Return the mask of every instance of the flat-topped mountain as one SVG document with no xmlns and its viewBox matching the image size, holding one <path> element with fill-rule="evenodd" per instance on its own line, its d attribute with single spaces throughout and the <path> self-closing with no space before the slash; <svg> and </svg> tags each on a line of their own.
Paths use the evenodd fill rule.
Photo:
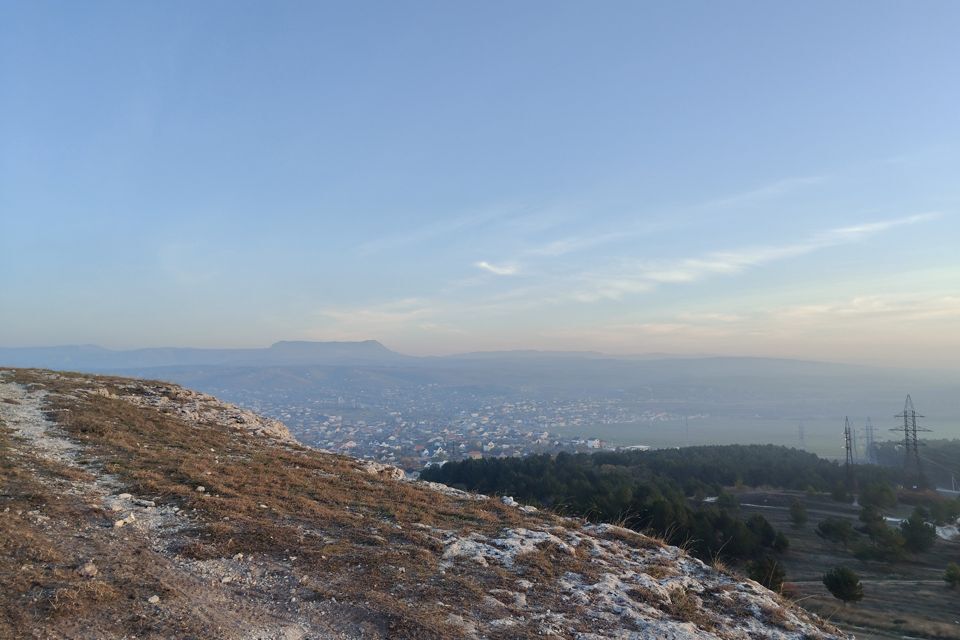
<svg viewBox="0 0 960 640">
<path fill-rule="evenodd" d="M 35 370 L 7 370 L 0 373 L 0 580 L 0 637 L 139 638 L 676 638 L 839 638 L 840 632 L 753 582 L 712 569 L 678 549 L 614 525 L 591 525 L 519 505 L 510 498 L 486 497 L 404 478 L 400 470 L 299 446 L 281 424 L 172 384 Z"/>
</svg>

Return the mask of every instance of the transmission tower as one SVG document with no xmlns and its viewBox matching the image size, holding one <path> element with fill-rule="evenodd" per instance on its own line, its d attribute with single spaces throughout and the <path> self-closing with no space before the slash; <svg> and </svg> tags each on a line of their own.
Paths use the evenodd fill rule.
<svg viewBox="0 0 960 640">
<path fill-rule="evenodd" d="M 926 479 L 922 469 L 919 452 L 918 432 L 928 432 L 932 430 L 917 426 L 917 418 L 925 417 L 917 413 L 914 408 L 910 394 L 906 398 L 903 412 L 894 416 L 903 419 L 903 429 L 904 462 L 905 476 L 909 479 L 916 478 L 916 487 L 920 488 L 926 485 Z M 900 431 L 900 426 L 890 431 Z"/>
<path fill-rule="evenodd" d="M 870 419 L 868 416 L 864 429 L 865 435 L 865 453 L 867 464 L 878 464 L 878 459 L 876 450 L 875 435 L 875 428 Z"/>
<path fill-rule="evenodd" d="M 845 417 L 844 435 L 845 441 L 846 460 L 845 461 L 846 482 L 848 490 L 852 490 L 852 477 L 854 460 L 853 453 L 852 433 L 849 418 Z"/>
<path fill-rule="evenodd" d="M 799 446 L 801 450 L 806 450 L 805 435 L 805 427 L 803 423 L 798 424 L 798 434 Z"/>
</svg>

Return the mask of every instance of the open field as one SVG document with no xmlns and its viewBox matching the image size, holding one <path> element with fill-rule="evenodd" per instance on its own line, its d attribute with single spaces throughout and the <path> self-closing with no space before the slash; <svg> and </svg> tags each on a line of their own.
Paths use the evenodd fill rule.
<svg viewBox="0 0 960 640">
<path fill-rule="evenodd" d="M 791 447 L 799 447 L 798 427 L 802 422 L 805 432 L 805 450 L 828 459 L 844 459 L 843 416 L 828 419 L 820 417 L 806 419 L 710 416 L 705 418 L 689 419 L 685 425 L 683 419 L 652 422 L 615 423 L 563 426 L 552 428 L 560 435 L 599 438 L 614 446 L 646 445 L 656 448 L 698 445 L 767 443 Z M 941 418 L 927 426 L 934 429 L 936 438 L 960 438 L 960 418 Z M 896 420 L 874 418 L 878 440 L 895 440 L 903 434 L 886 430 L 898 426 Z M 857 418 L 856 427 L 862 426 Z"/>
<path fill-rule="evenodd" d="M 554 429 L 561 435 L 580 435 L 599 438 L 614 446 L 646 445 L 656 448 L 684 446 L 767 443 L 799 448 L 798 429 L 801 420 L 710 416 L 705 418 L 689 419 L 685 424 L 682 419 L 647 422 L 594 424 L 560 427 Z M 839 423 L 835 420 L 804 420 L 806 450 L 829 459 L 844 456 L 842 433 L 843 422 L 841 417 Z"/>
<path fill-rule="evenodd" d="M 858 639 L 919 638 L 960 639 L 960 591 L 949 589 L 941 577 L 948 562 L 960 562 L 960 542 L 938 540 L 930 551 L 910 557 L 905 561 L 893 564 L 857 560 L 840 545 L 822 539 L 815 534 L 816 524 L 828 516 L 848 518 L 857 524 L 858 508 L 831 500 L 829 496 L 810 496 L 804 493 L 784 491 L 748 491 L 738 494 L 743 515 L 760 513 L 790 538 L 790 549 L 782 561 L 787 573 L 785 593 L 805 608 L 856 634 Z M 844 607 L 822 585 L 821 576 L 835 565 L 845 565 L 861 575 L 865 595 L 861 602 Z M 803 528 L 793 528 L 787 507 L 795 496 L 807 505 L 809 521 Z M 902 505 L 893 510 L 897 516 L 908 516 L 912 508 Z"/>
</svg>

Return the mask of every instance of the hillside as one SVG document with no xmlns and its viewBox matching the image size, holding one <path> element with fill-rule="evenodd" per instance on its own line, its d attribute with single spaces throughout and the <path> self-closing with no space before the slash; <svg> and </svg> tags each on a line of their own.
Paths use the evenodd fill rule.
<svg viewBox="0 0 960 640">
<path fill-rule="evenodd" d="M 0 637 L 79 638 L 533 638 L 836 638 L 843 634 L 754 583 L 712 569 L 678 549 L 613 525 L 591 525 L 517 505 L 512 499 L 490 498 L 403 478 L 398 470 L 299 446 L 281 424 L 172 384 L 33 370 L 10 370 L 0 373 L 0 581 Z"/>
</svg>

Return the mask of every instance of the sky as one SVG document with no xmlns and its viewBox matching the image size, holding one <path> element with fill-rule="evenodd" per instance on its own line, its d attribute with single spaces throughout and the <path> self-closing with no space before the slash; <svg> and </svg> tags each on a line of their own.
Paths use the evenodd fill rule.
<svg viewBox="0 0 960 640">
<path fill-rule="evenodd" d="M 95 344 L 113 348 L 156 346 L 264 346 L 281 339 L 377 339 L 397 351 L 419 355 L 516 348 L 787 357 L 907 366 L 954 367 L 960 349 L 960 2 L 939 2 L 613 2 L 242 2 L 5 2 L 0 5 L 0 346 Z"/>
</svg>

